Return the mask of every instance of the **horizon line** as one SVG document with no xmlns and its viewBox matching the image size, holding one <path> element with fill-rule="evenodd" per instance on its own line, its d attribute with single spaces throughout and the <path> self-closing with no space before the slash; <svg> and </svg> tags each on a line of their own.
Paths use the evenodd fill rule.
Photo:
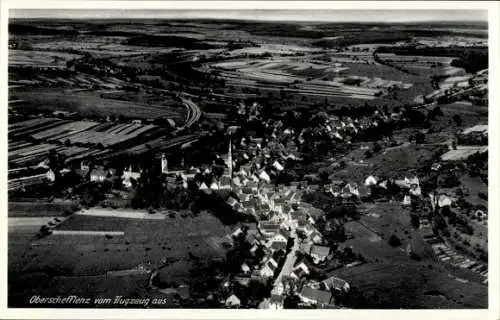
<svg viewBox="0 0 500 320">
<path fill-rule="evenodd" d="M 450 22 L 469 22 L 488 23 L 488 10 L 462 10 L 458 9 L 446 10 L 428 10 L 416 9 L 412 10 L 394 9 L 389 10 L 385 9 L 338 9 L 322 10 L 312 9 L 308 10 L 286 9 L 263 9 L 259 10 L 249 9 L 214 9 L 202 10 L 196 9 L 192 10 L 178 9 L 171 10 L 161 9 L 156 10 L 146 9 L 126 9 L 112 10 L 106 9 L 100 10 L 92 9 L 9 9 L 9 15 L 13 19 L 19 19 L 96 20 L 104 19 L 117 20 L 123 19 L 150 20 L 210 20 L 243 21 L 270 21 L 293 22 L 341 22 L 346 23 L 350 22 L 381 23 Z"/>
</svg>

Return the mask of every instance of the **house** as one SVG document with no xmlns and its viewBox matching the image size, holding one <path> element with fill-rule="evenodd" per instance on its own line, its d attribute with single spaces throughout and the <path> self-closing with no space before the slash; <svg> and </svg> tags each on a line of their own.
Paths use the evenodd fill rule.
<svg viewBox="0 0 500 320">
<path fill-rule="evenodd" d="M 240 300 L 237 296 L 233 294 L 228 298 L 226 299 L 225 304 L 226 306 L 231 308 L 238 307 L 241 305 L 241 301 Z"/>
<path fill-rule="evenodd" d="M 50 169 L 46 172 L 46 179 L 51 182 L 54 182 L 56 177 L 55 178 L 55 174 L 52 169 L 48 168 Z"/>
<path fill-rule="evenodd" d="M 232 207 L 234 207 L 238 202 L 239 201 L 232 197 L 229 197 L 227 201 L 225 202 Z M 201 185 L 200 188 L 201 190 Z"/>
<path fill-rule="evenodd" d="M 302 302 L 309 304 L 328 305 L 333 303 L 333 297 L 331 293 L 330 292 L 312 288 L 307 286 L 304 286 L 299 294 L 299 298 L 300 298 Z"/>
<path fill-rule="evenodd" d="M 242 186 L 242 183 L 240 178 L 238 177 L 234 177 L 231 181 L 233 185 L 238 186 L 236 187 Z"/>
<path fill-rule="evenodd" d="M 122 177 L 122 182 L 125 187 L 128 188 L 132 187 L 132 183 L 131 179 L 133 179 L 137 181 L 140 178 L 142 170 L 139 170 L 139 172 L 135 171 L 132 171 L 132 166 L 129 166 L 128 169 L 124 170 Z"/>
<path fill-rule="evenodd" d="M 245 263 L 244 262 L 241 266 L 241 269 L 244 274 L 250 274 L 251 270 L 249 266 Z"/>
<path fill-rule="evenodd" d="M 342 279 L 333 276 L 331 277 L 326 279 L 322 281 L 322 285 L 329 291 L 333 290 L 344 291 L 346 292 L 350 290 L 350 286 L 348 282 Z"/>
<path fill-rule="evenodd" d="M 230 177 L 225 175 L 221 177 L 219 181 L 219 189 L 223 189 L 223 190 L 232 188 L 231 187 L 231 182 L 232 182 Z"/>
<path fill-rule="evenodd" d="M 278 233 L 280 230 L 280 224 L 274 222 L 268 221 L 261 221 L 259 224 L 259 229 L 263 235 L 267 237 L 271 237 Z"/>
<path fill-rule="evenodd" d="M 310 273 L 310 269 L 309 268 L 304 262 L 301 262 L 295 266 L 290 276 L 293 278 L 298 279 L 299 279 L 304 276 L 309 274 Z"/>
<path fill-rule="evenodd" d="M 273 258 L 269 258 L 264 264 L 262 268 L 261 268 L 259 272 L 262 277 L 270 278 L 273 277 L 278 266 L 278 264 Z"/>
<path fill-rule="evenodd" d="M 421 195 L 421 189 L 419 185 L 415 184 L 411 184 L 410 186 L 409 193 L 414 196 L 420 197 Z"/>
<path fill-rule="evenodd" d="M 313 226 L 306 220 L 299 220 L 298 223 L 298 225 L 296 229 L 297 231 L 302 233 L 307 237 L 309 237 L 315 230 L 314 226 Z"/>
<path fill-rule="evenodd" d="M 379 181 L 378 186 L 379 187 L 385 189 L 387 189 L 388 180 L 382 180 L 384 181 Z"/>
<path fill-rule="evenodd" d="M 358 197 L 360 196 L 359 191 L 357 184 L 353 183 L 348 183 L 342 188 L 341 195 L 342 197 L 347 198 L 354 196 Z"/>
<path fill-rule="evenodd" d="M 410 195 L 405 195 L 403 199 L 402 204 L 406 206 L 409 205 L 411 205 L 411 199 Z"/>
<path fill-rule="evenodd" d="M 318 244 L 322 242 L 322 235 L 319 231 L 315 230 L 314 230 L 308 237 L 310 241 L 316 244 Z"/>
<path fill-rule="evenodd" d="M 444 194 L 441 194 L 438 198 L 437 205 L 438 203 L 438 207 L 440 207 L 451 206 L 452 202 L 452 199 L 448 196 Z"/>
<path fill-rule="evenodd" d="M 303 220 L 307 219 L 307 216 L 303 210 L 295 210 L 290 213 L 290 217 L 292 221 L 296 221 Z"/>
<path fill-rule="evenodd" d="M 434 171 L 439 171 L 440 167 L 441 169 L 441 164 L 439 163 L 433 163 L 431 167 L 431 170 Z"/>
<path fill-rule="evenodd" d="M 284 303 L 284 297 L 281 295 L 272 294 L 270 298 L 269 303 L 270 309 L 277 310 L 283 309 Z"/>
<path fill-rule="evenodd" d="M 263 170 L 263 171 L 260 172 L 258 177 L 262 180 L 268 183 L 270 183 L 270 177 L 267 173 L 267 172 Z"/>
<path fill-rule="evenodd" d="M 369 176 L 365 179 L 364 185 L 366 186 L 370 186 L 378 184 L 377 183 L 377 178 L 375 178 L 375 177 L 371 175 Z"/>
<path fill-rule="evenodd" d="M 272 251 L 285 250 L 287 246 L 288 240 L 286 237 L 279 233 L 278 232 L 270 241 L 270 248 Z"/>
<path fill-rule="evenodd" d="M 247 242 L 251 245 L 257 245 L 261 244 L 262 238 L 262 237 L 260 234 L 252 232 L 247 232 L 246 241 Z"/>
<path fill-rule="evenodd" d="M 206 186 L 205 182 L 202 182 L 199 186 L 199 190 L 206 191 L 209 189 L 207 185 Z"/>
<path fill-rule="evenodd" d="M 330 248 L 325 246 L 321 246 L 316 245 L 312 246 L 310 251 L 310 255 L 313 259 L 314 263 L 318 264 L 326 260 L 330 252 Z"/>
<path fill-rule="evenodd" d="M 232 233 L 232 237 L 235 238 L 239 237 L 240 235 L 244 234 L 244 233 L 241 227 L 239 228 L 238 228 Z"/>
<path fill-rule="evenodd" d="M 276 160 L 273 164 L 273 166 L 276 170 L 280 171 L 284 170 L 284 167 Z"/>
<path fill-rule="evenodd" d="M 90 174 L 90 181 L 95 182 L 103 182 L 107 177 L 108 172 L 101 167 L 99 167 L 94 169 L 93 169 Z"/>
</svg>

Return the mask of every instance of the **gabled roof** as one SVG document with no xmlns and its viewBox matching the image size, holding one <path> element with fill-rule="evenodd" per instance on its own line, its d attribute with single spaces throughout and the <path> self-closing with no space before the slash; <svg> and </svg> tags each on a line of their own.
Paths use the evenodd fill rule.
<svg viewBox="0 0 500 320">
<path fill-rule="evenodd" d="M 272 294 L 270 298 L 270 303 L 279 304 L 283 304 L 284 300 L 284 297 L 281 295 Z"/>
<path fill-rule="evenodd" d="M 317 255 L 323 257 L 327 257 L 330 252 L 330 248 L 325 246 L 316 246 L 316 245 L 312 247 L 310 252 L 311 256 L 312 254 Z"/>
<path fill-rule="evenodd" d="M 276 250 L 286 250 L 287 244 L 287 242 L 277 241 L 273 241 L 270 247 L 271 249 Z"/>
<path fill-rule="evenodd" d="M 332 294 L 329 292 L 321 290 L 315 289 L 305 286 L 300 293 L 300 295 L 311 300 L 313 300 L 317 302 L 318 303 L 327 304 L 331 303 L 332 299 Z"/>
<path fill-rule="evenodd" d="M 336 277 L 331 277 L 326 279 L 322 281 L 322 282 L 328 290 L 334 289 L 339 290 L 348 290 L 350 287 L 347 281 L 344 280 Z"/>
</svg>

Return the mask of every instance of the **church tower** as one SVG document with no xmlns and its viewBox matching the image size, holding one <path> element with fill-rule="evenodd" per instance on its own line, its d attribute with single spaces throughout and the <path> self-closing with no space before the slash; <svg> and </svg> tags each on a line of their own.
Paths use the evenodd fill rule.
<svg viewBox="0 0 500 320">
<path fill-rule="evenodd" d="M 233 165 L 232 154 L 232 142 L 230 139 L 229 143 L 229 147 L 227 159 L 228 171 L 228 176 L 232 178 Z"/>
<path fill-rule="evenodd" d="M 168 162 L 165 153 L 162 153 L 161 158 L 161 172 L 164 174 L 168 174 Z"/>
</svg>

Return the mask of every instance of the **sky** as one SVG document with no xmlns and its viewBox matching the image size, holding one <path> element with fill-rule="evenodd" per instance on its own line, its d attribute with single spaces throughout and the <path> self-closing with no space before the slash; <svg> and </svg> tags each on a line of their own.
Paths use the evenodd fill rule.
<svg viewBox="0 0 500 320">
<path fill-rule="evenodd" d="M 78 19 L 135 19 L 139 18 L 160 19 L 228 19 L 255 20 L 280 21 L 307 21 L 342 22 L 407 22 L 430 21 L 487 21 L 488 14 L 487 10 L 359 10 L 273 10 L 164 10 L 146 10 L 142 9 L 130 10 L 117 10 L 101 9 L 97 10 L 79 9 L 10 9 L 10 18 L 55 18 Z"/>
</svg>

